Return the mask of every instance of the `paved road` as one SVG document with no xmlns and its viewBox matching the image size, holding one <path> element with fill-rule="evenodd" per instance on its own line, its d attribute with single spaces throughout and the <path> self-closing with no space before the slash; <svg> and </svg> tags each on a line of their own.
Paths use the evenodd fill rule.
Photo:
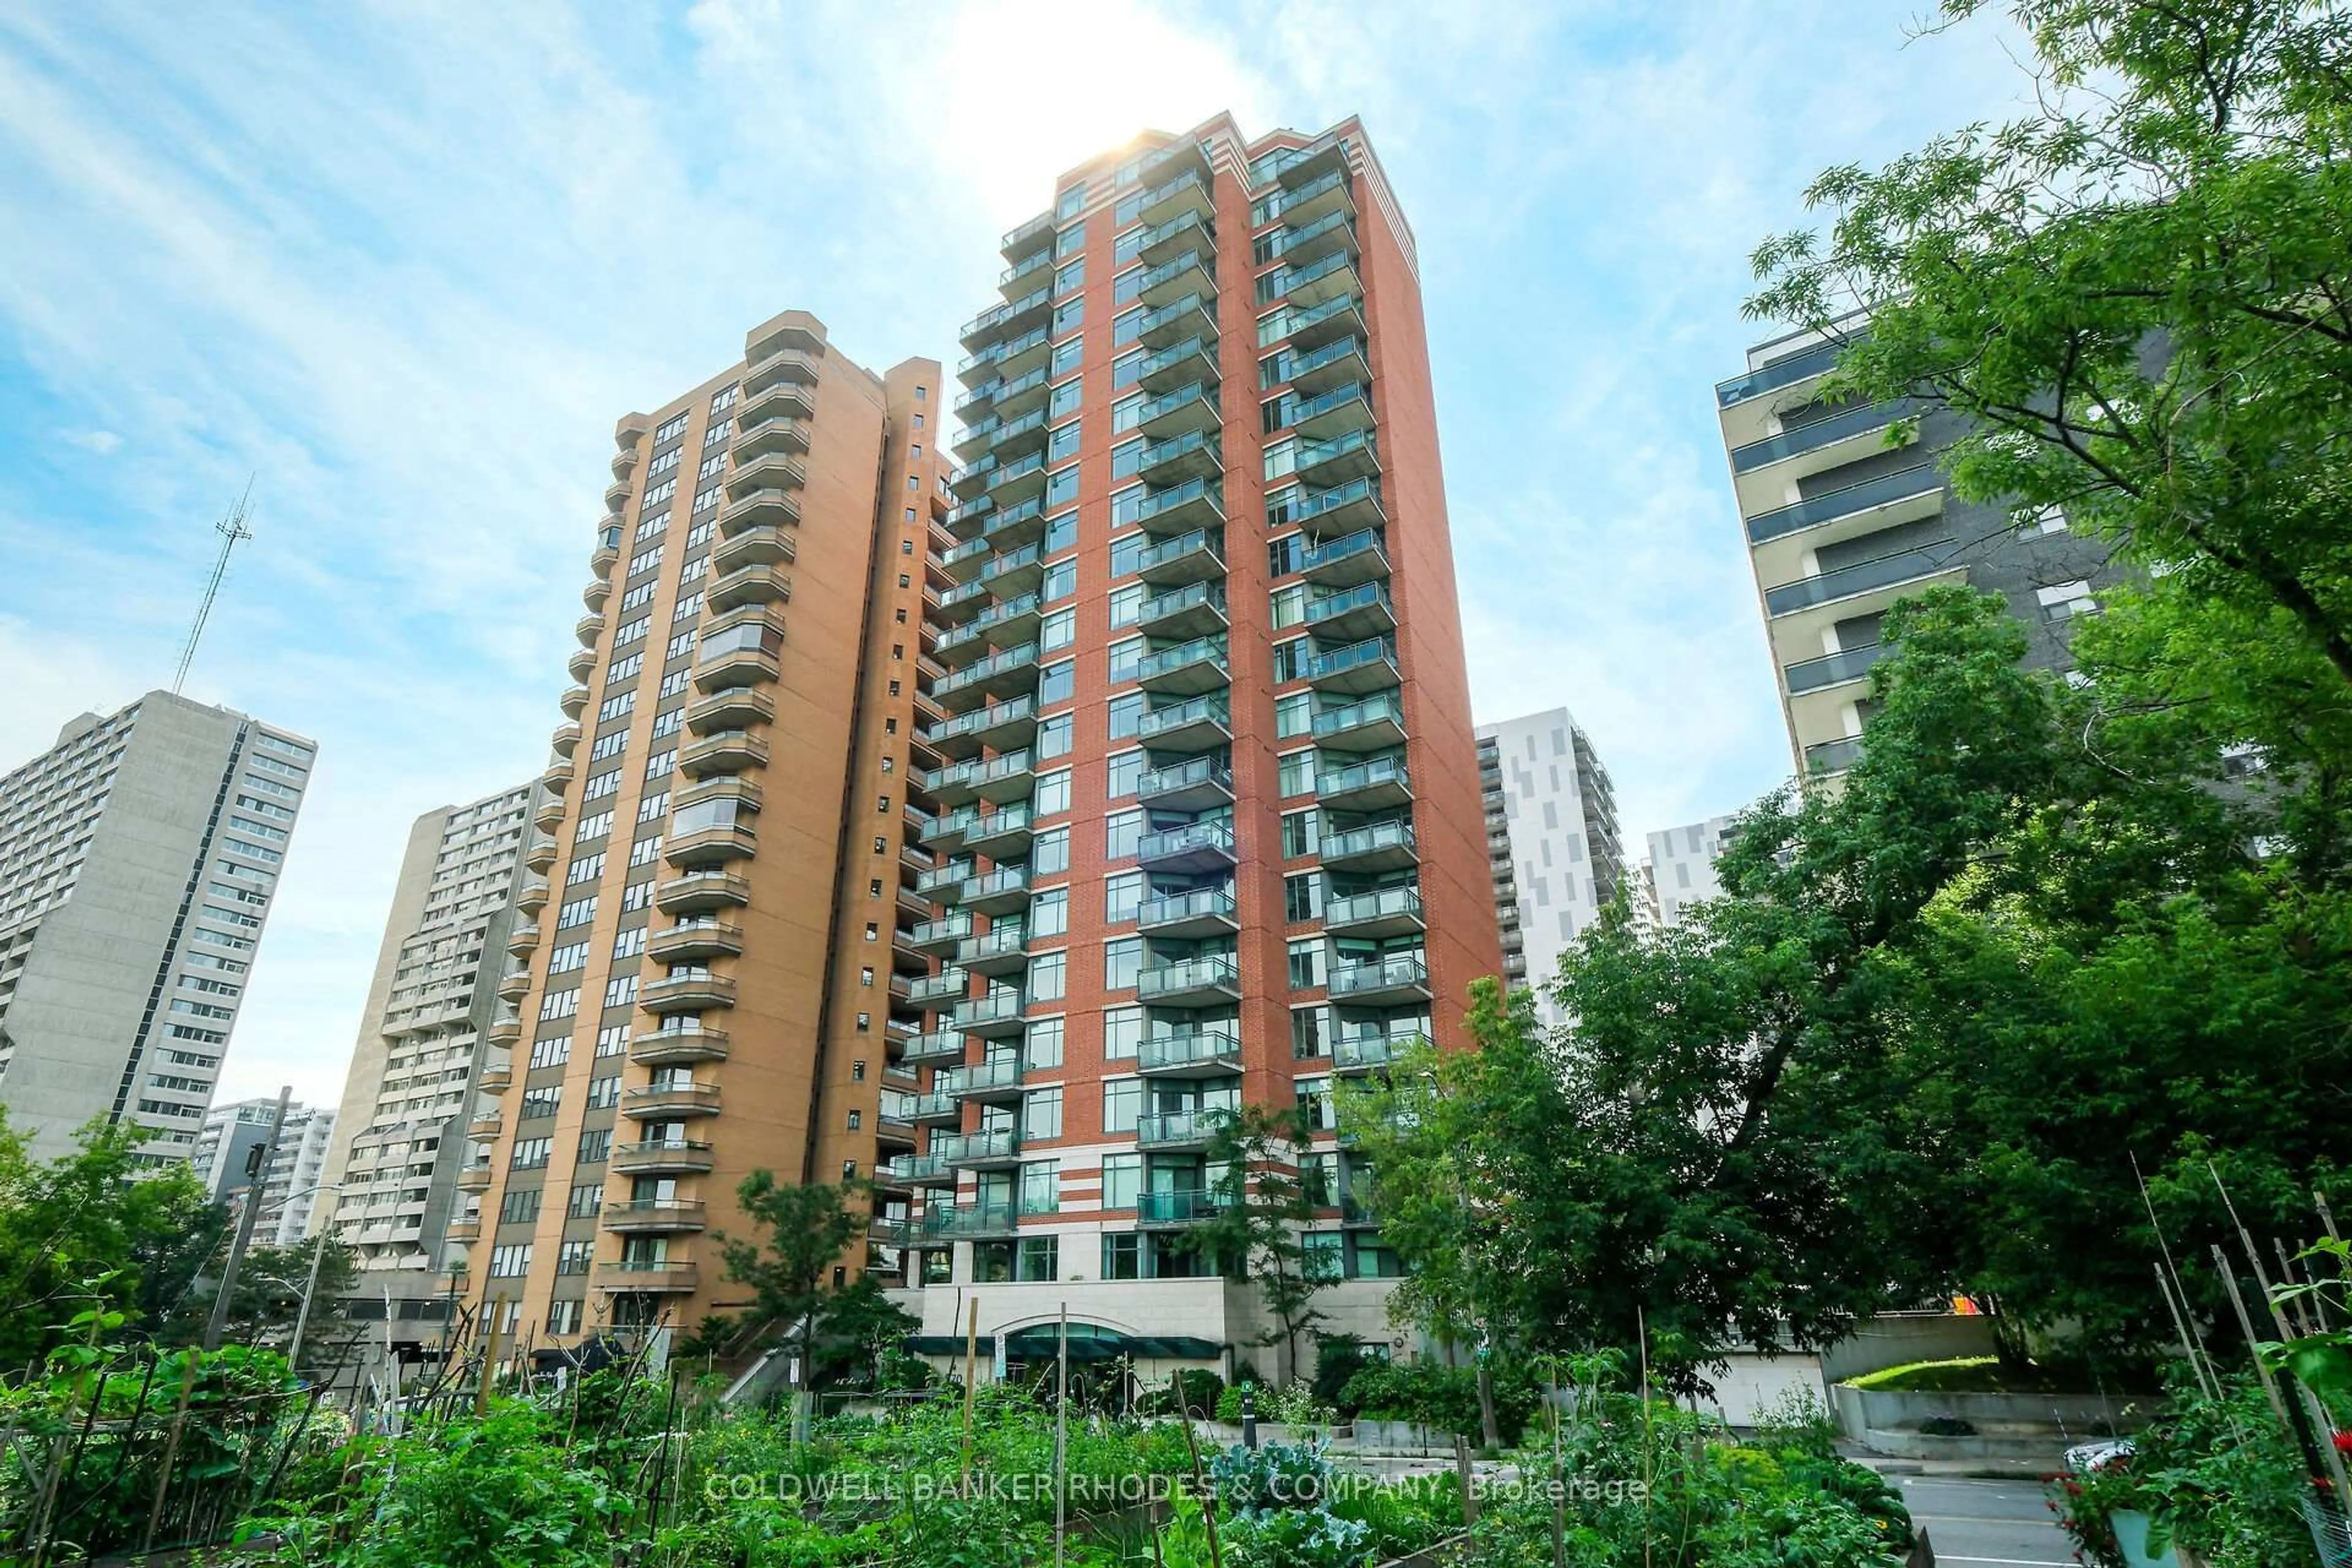
<svg viewBox="0 0 2352 1568">
<path fill-rule="evenodd" d="M 2075 1568 L 2071 1544 L 2047 1508 L 2038 1481 L 1977 1480 L 1924 1477 L 1895 1477 L 1916 1525 L 1927 1530 L 1937 1564 L 1963 1568 Z"/>
</svg>

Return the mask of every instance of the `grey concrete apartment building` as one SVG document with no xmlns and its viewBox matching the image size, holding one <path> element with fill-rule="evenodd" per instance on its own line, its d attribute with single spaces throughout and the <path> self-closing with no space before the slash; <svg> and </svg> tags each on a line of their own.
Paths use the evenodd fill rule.
<svg viewBox="0 0 2352 1568">
<path fill-rule="evenodd" d="M 2097 592 L 2110 577 L 2105 547 L 2072 533 L 2055 510 L 2020 523 L 2004 506 L 1966 502 L 1953 493 L 1937 465 L 1940 453 L 1969 428 L 1962 416 L 1903 399 L 1884 403 L 1824 402 L 1818 395 L 1841 345 L 1808 331 L 1751 348 L 1745 374 L 1717 384 L 1718 414 L 1799 773 L 1826 777 L 1843 773 L 1858 755 L 1869 710 L 1867 673 L 1882 654 L 1882 621 L 1895 601 L 1943 584 L 1964 583 L 2002 595 L 2028 634 L 2032 664 L 2068 668 L 2071 620 L 2097 611 Z M 1915 414 L 1922 415 L 1914 438 L 1890 448 L 1889 426 Z"/>
<path fill-rule="evenodd" d="M 131 1121 L 152 1134 L 140 1158 L 152 1163 L 185 1159 L 194 1145 L 236 1024 L 315 760 L 314 742 L 242 714 L 157 689 L 108 717 L 86 712 L 65 723 L 53 748 L 0 778 L 0 1100 L 38 1159 L 58 1155 L 93 1118 Z"/>
<path fill-rule="evenodd" d="M 465 1242 L 476 1234 L 471 1205 L 460 1202 L 456 1181 L 467 1151 L 465 1128 L 478 1092 L 500 1087 L 510 1074 L 503 1052 L 494 1061 L 482 1043 L 498 1010 L 497 986 L 507 963 L 531 817 L 543 797 L 536 779 L 463 805 L 440 806 L 415 821 L 407 843 L 321 1180 L 339 1186 L 318 1204 L 315 1228 L 329 1227 L 359 1255 L 359 1298 L 380 1310 L 388 1292 L 396 1316 L 420 1317 L 447 1286 L 455 1221 Z"/>
<path fill-rule="evenodd" d="M 263 1209 L 253 1237 L 257 1244 L 285 1247 L 302 1239 L 320 1203 L 323 1166 L 337 1120 L 333 1110 L 290 1103 L 274 1145 L 270 1140 L 278 1105 L 274 1097 L 234 1101 L 208 1110 L 191 1155 L 191 1169 L 216 1201 L 226 1202 L 250 1193 L 257 1184 L 247 1173 L 253 1150 L 265 1147 L 258 1184 Z"/>
<path fill-rule="evenodd" d="M 1560 955 L 1618 895 L 1626 875 L 1613 785 L 1589 737 L 1563 707 L 1482 726 L 1475 732 L 1496 910 L 1501 925 L 1507 982 L 1514 990 L 1542 985 L 1555 973 Z M 1538 1011 L 1556 1021 L 1555 1010 L 1538 992 Z"/>
</svg>

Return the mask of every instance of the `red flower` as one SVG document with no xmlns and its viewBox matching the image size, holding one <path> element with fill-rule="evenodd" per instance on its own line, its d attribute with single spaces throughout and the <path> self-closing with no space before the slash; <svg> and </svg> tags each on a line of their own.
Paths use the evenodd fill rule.
<svg viewBox="0 0 2352 1568">
<path fill-rule="evenodd" d="M 2339 1453 L 2352 1454 L 2352 1431 L 2336 1431 L 2332 1434 L 2332 1441 L 2335 1447 Z"/>
</svg>

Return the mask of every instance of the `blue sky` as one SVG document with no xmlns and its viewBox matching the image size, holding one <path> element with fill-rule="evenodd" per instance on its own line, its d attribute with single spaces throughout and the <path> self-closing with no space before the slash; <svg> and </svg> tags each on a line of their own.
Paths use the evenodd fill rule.
<svg viewBox="0 0 2352 1568">
<path fill-rule="evenodd" d="M 1753 243 L 1800 220 L 1802 186 L 1827 163 L 1879 160 L 2015 103 L 2021 81 L 1990 23 L 1914 42 L 1915 10 L 1833 0 L 1196 5 L 1024 4 L 709 0 L 685 7 L 449 0 L 179 6 L 29 0 L 0 14 L 0 420 L 17 456 L 0 474 L 0 766 L 42 750 L 63 720 L 167 683 L 215 542 L 212 525 L 254 473 L 257 538 L 237 556 L 187 689 L 320 738 L 323 761 L 225 1076 L 223 1092 L 338 1097 L 407 825 L 419 811 L 523 779 L 544 763 L 617 414 L 655 405 L 736 355 L 745 328 L 791 306 L 814 310 L 852 357 L 953 356 L 955 327 L 992 299 L 996 235 L 1046 205 L 1056 173 L 1148 126 L 1175 131 L 1229 108 L 1250 132 L 1362 115 L 1418 236 L 1475 698 L 1482 719 L 1569 705 L 1613 770 L 1627 837 L 1735 807 L 1790 771 L 1709 392 L 1761 333 L 1740 317 Z"/>
</svg>

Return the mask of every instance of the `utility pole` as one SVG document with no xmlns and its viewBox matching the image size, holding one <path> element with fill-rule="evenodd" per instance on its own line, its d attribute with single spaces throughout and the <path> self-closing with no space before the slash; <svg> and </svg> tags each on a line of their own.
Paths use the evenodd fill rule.
<svg viewBox="0 0 2352 1568">
<path fill-rule="evenodd" d="M 270 1159 L 274 1157 L 289 1110 L 292 1086 L 282 1086 L 260 1166 L 247 1193 L 203 1342 L 203 1349 L 207 1352 L 218 1351 L 225 1333 L 236 1281 L 263 1205 L 263 1189 Z"/>
<path fill-rule="evenodd" d="M 247 522 L 252 479 L 249 476 L 247 489 L 229 515 L 215 524 L 223 540 L 190 632 L 181 654 L 171 689 L 175 695 L 180 694 L 236 544 L 253 536 Z"/>
</svg>

